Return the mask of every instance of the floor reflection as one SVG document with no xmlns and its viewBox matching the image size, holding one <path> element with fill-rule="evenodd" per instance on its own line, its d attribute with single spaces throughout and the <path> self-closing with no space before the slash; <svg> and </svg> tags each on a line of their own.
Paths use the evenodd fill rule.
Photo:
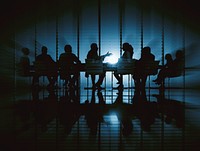
<svg viewBox="0 0 200 151">
<path fill-rule="evenodd" d="M 69 89 L 71 90 L 59 89 L 54 90 L 48 89 L 33 89 L 29 95 L 28 99 L 16 96 L 16 100 L 9 106 L 9 110 L 2 108 L 2 113 L 8 115 L 8 111 L 11 116 L 1 127 L 2 133 L 5 128 L 9 133 L 4 132 L 2 146 L 6 149 L 10 149 L 17 148 L 23 150 L 29 150 L 38 151 L 46 149 L 51 150 L 86 150 L 90 149 L 95 150 L 153 150 L 156 148 L 159 150 L 185 150 L 194 148 L 198 144 L 199 120 L 197 115 L 200 113 L 198 106 L 193 103 L 193 95 L 186 94 L 196 94 L 195 99 L 198 94 L 184 90 L 176 90 L 177 94 L 168 90 L 161 92 L 157 90 L 147 90 L 142 93 L 135 92 L 134 89 L 114 90 L 89 90 Z M 8 145 L 12 142 L 12 146 Z M 12 139 L 7 138 L 12 137 Z"/>
</svg>

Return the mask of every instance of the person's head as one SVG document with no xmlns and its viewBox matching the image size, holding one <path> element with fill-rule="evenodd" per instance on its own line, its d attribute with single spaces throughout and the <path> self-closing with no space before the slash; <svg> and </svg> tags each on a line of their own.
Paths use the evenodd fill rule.
<svg viewBox="0 0 200 151">
<path fill-rule="evenodd" d="M 90 44 L 91 50 L 98 50 L 98 47 L 96 43 L 92 43 L 91 46 Z"/>
<path fill-rule="evenodd" d="M 126 43 L 123 43 L 122 49 L 125 51 L 130 49 L 130 47 L 129 43 L 125 42 Z"/>
<path fill-rule="evenodd" d="M 66 53 L 72 53 L 72 49 L 71 45 L 65 45 L 64 49 Z"/>
<path fill-rule="evenodd" d="M 30 52 L 28 48 L 24 47 L 25 48 L 21 48 L 23 49 L 21 50 L 24 55 L 29 55 Z"/>
<path fill-rule="evenodd" d="M 183 51 L 181 50 L 177 50 L 176 53 L 176 58 L 179 59 L 183 59 L 184 55 L 183 56 Z"/>
<path fill-rule="evenodd" d="M 148 45 L 146 48 L 145 46 L 142 50 L 142 53 L 148 54 L 151 53 L 151 49 Z"/>
<path fill-rule="evenodd" d="M 166 60 L 172 60 L 172 55 L 170 54 L 166 54 L 165 57 Z"/>
<path fill-rule="evenodd" d="M 47 50 L 48 50 L 46 46 L 42 46 L 42 50 L 41 48 L 42 54 L 47 54 Z"/>
</svg>

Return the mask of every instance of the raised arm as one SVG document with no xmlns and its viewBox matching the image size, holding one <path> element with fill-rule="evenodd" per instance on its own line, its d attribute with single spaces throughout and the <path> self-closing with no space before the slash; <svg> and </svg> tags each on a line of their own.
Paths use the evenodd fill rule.
<svg viewBox="0 0 200 151">
<path fill-rule="evenodd" d="M 101 60 L 104 60 L 105 58 L 106 57 L 112 55 L 112 53 L 108 52 L 107 53 L 101 56 L 100 57 Z"/>
</svg>

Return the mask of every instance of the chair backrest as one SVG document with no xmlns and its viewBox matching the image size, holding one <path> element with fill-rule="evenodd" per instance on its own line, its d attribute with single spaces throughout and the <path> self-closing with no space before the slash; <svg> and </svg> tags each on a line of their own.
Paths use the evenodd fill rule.
<svg viewBox="0 0 200 151">
<path fill-rule="evenodd" d="M 161 61 L 148 61 L 150 62 L 145 62 L 144 65 L 144 73 L 148 75 L 156 75 L 158 73 L 158 69 L 159 63 Z"/>
<path fill-rule="evenodd" d="M 117 67 L 117 73 L 122 74 L 133 74 L 135 70 L 136 65 L 135 67 L 136 60 L 134 59 L 124 59 L 120 58 L 119 60 L 118 58 Z"/>
<path fill-rule="evenodd" d="M 103 62 L 101 60 L 89 59 L 85 59 L 86 64 L 85 65 L 85 69 L 86 73 L 91 74 L 102 74 L 103 72 Z"/>
</svg>

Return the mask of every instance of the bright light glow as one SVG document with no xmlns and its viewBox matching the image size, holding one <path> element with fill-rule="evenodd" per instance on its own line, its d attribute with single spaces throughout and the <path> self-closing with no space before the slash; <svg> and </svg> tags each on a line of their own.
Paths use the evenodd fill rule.
<svg viewBox="0 0 200 151">
<path fill-rule="evenodd" d="M 116 114 L 111 114 L 110 116 L 109 114 L 110 120 L 110 124 L 114 124 L 118 123 L 118 119 Z"/>
<path fill-rule="evenodd" d="M 118 56 L 117 56 L 114 54 L 111 55 L 105 58 L 104 62 L 106 63 L 115 64 L 118 62 Z"/>
</svg>

